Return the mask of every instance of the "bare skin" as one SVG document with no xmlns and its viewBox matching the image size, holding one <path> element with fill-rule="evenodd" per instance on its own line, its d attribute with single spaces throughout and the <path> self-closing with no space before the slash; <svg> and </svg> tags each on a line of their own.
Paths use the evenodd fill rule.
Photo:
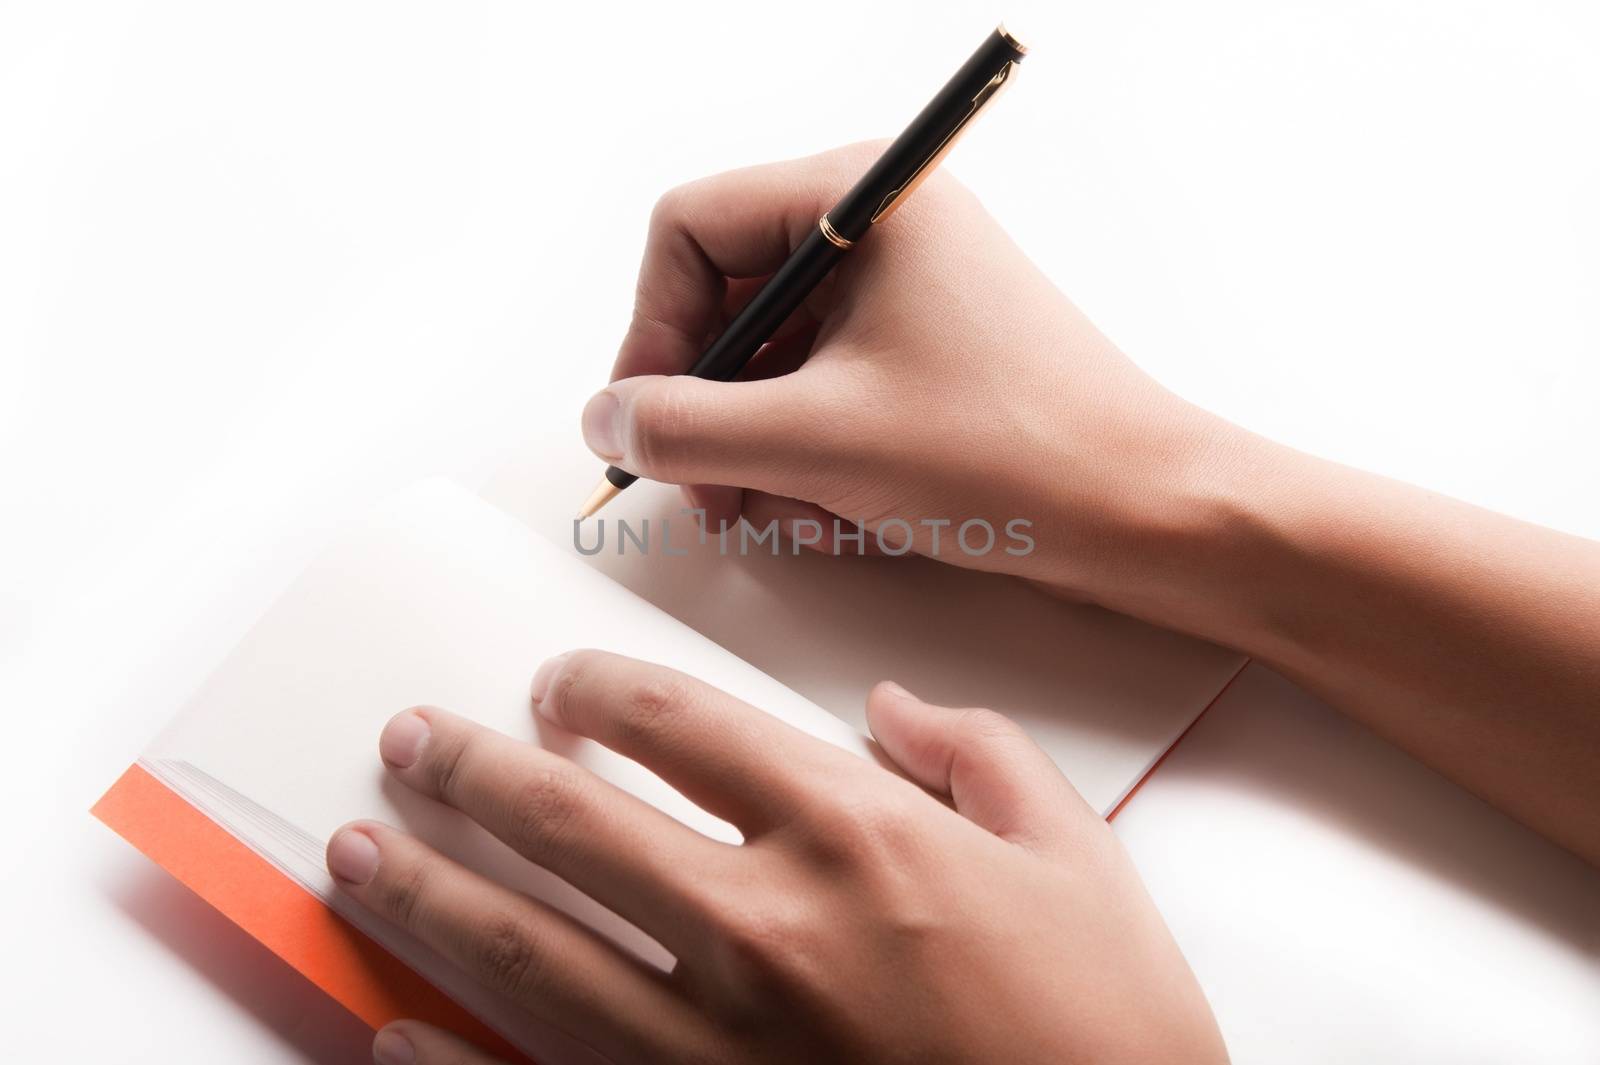
<svg viewBox="0 0 1600 1065">
<path fill-rule="evenodd" d="M 737 383 L 679 378 L 727 312 L 787 254 L 874 154 L 870 145 L 717 176 L 668 193 L 652 217 L 634 315 L 609 385 L 584 410 L 584 436 L 597 455 L 643 476 L 683 485 L 708 522 L 911 522 L 913 551 L 1025 578 L 1063 594 L 1235 647 L 1275 666 L 1416 756 L 1578 855 L 1600 865 L 1600 546 L 1285 449 L 1191 406 L 1140 372 L 1024 257 L 963 187 L 939 174 L 851 255 Z M 805 753 L 831 766 L 818 780 L 795 780 L 791 821 L 757 822 L 722 895 L 670 902 L 705 956 L 685 956 L 657 998 L 562 1012 L 615 1061 L 828 1060 L 1225 1061 L 1225 1053 L 1199 989 L 1105 825 L 1087 811 L 1037 749 L 993 714 L 938 709 L 880 686 L 867 707 L 875 735 L 907 779 L 835 753 Z M 578 691 L 610 692 L 557 720 L 641 759 L 668 758 L 684 792 L 719 813 L 773 787 L 771 759 L 756 759 L 731 778 L 715 769 L 750 746 L 766 719 L 654 667 L 584 653 L 556 669 Z M 584 869 L 612 869 L 606 882 L 572 882 L 645 911 L 678 892 L 670 865 L 638 845 L 626 812 L 601 805 L 587 811 Z M 574 961 L 588 950 L 540 933 L 527 948 L 546 982 L 519 998 L 531 1012 L 582 999 L 595 974 Z M 1035 551 L 967 556 L 920 521 L 1028 519 Z M 451 1036 L 406 1021 L 378 1036 L 379 1061 L 486 1062 Z M 450 778 L 498 811 L 548 756 L 529 748 Z M 367 887 L 345 882 L 360 899 L 387 898 L 369 885 L 439 859 L 392 830 L 360 826 L 378 858 Z M 469 937 L 474 908 L 500 905 L 490 886 L 440 874 L 450 894 L 429 911 L 457 912 Z M 725 706 L 713 728 L 679 726 L 677 701 L 662 715 L 638 715 L 640 690 L 673 692 L 686 706 Z M 428 791 L 429 769 L 390 763 L 401 780 Z M 824 871 L 841 869 L 865 890 L 839 892 Z M 982 978 L 948 986 L 949 957 Z M 540 930 L 552 917 L 531 907 L 518 915 Z M 604 789 L 590 780 L 576 793 L 593 803 Z M 729 956 L 765 975 L 742 981 Z"/>
<path fill-rule="evenodd" d="M 867 706 L 874 734 L 902 776 L 798 731 L 702 683 L 658 666 L 591 650 L 547 662 L 533 685 L 538 713 L 644 764 L 697 803 L 740 828 L 742 846 L 712 841 L 562 758 L 434 708 L 403 712 L 386 729 L 379 748 L 398 781 L 462 810 L 520 851 L 651 934 L 679 960 L 670 976 L 643 964 L 553 911 L 476 876 L 394 829 L 365 822 L 344 828 L 329 845 L 329 868 L 350 895 L 412 932 L 538 1018 L 618 1062 L 1005 1062 L 1202 1065 L 1227 1059 L 1206 1001 L 1116 839 L 1031 740 L 997 713 L 933 707 L 888 684 L 875 689 Z M 406 1021 L 387 1031 L 424 1063 L 482 1063 L 491 1060 L 448 1034 Z"/>
</svg>

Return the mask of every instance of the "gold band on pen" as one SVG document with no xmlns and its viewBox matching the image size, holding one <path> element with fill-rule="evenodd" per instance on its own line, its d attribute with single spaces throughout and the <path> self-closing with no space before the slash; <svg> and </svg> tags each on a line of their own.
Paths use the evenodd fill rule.
<svg viewBox="0 0 1600 1065">
<path fill-rule="evenodd" d="M 1007 28 L 1003 22 L 997 28 L 997 33 L 1021 55 L 1025 56 L 1029 53 L 1027 46 L 1011 32 Z"/>
<path fill-rule="evenodd" d="M 847 250 L 853 246 L 853 242 L 839 234 L 825 213 L 819 220 L 819 228 L 825 239 L 842 250 Z"/>
</svg>

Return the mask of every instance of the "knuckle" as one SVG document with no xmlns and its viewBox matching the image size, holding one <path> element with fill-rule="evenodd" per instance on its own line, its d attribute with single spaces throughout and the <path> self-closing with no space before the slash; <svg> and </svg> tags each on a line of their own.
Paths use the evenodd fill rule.
<svg viewBox="0 0 1600 1065">
<path fill-rule="evenodd" d="M 636 336 L 649 336 L 655 334 L 663 334 L 690 347 L 695 347 L 702 338 L 695 337 L 661 310 L 663 302 L 655 290 L 655 284 L 646 274 L 641 276 L 635 307 L 630 321 L 629 334 Z"/>
<path fill-rule="evenodd" d="M 431 870 L 427 861 L 418 861 L 405 867 L 393 876 L 384 880 L 379 888 L 378 900 L 380 911 L 402 927 L 415 930 L 422 910 L 422 902 L 427 892 Z"/>
<path fill-rule="evenodd" d="M 852 819 L 855 827 L 854 837 L 866 852 L 876 857 L 886 855 L 898 860 L 906 852 L 915 834 L 916 820 L 904 802 L 881 798 L 857 808 Z"/>
<path fill-rule="evenodd" d="M 480 752 L 483 738 L 481 733 L 473 732 L 467 736 L 439 746 L 438 752 L 430 762 L 434 788 L 438 796 L 445 802 L 456 805 L 463 786 L 470 773 L 470 765 Z"/>
<path fill-rule="evenodd" d="M 960 734 L 972 741 L 981 743 L 990 742 L 1012 743 L 1025 735 L 1015 723 L 1000 713 L 986 708 L 965 709 L 957 725 Z"/>
<path fill-rule="evenodd" d="M 803 918 L 791 908 L 770 902 L 725 912 L 717 930 L 720 961 L 733 985 L 755 993 L 756 998 L 764 997 L 760 992 L 780 990 L 792 986 L 803 972 L 809 938 Z"/>
<path fill-rule="evenodd" d="M 668 189 L 659 196 L 652 208 L 649 225 L 652 232 L 675 228 L 685 209 L 689 189 L 689 185 L 677 185 Z"/>
<path fill-rule="evenodd" d="M 632 402 L 631 439 L 628 453 L 641 468 L 650 470 L 656 478 L 673 482 L 677 477 L 685 442 L 696 436 L 698 422 L 694 409 L 688 401 L 680 382 L 672 378 L 665 378 L 640 391 Z"/>
<path fill-rule="evenodd" d="M 635 744 L 654 744 L 673 728 L 672 723 L 687 703 L 689 696 L 681 679 L 669 674 L 656 674 L 634 682 L 623 695 L 616 722 L 617 733 L 622 740 Z"/>
<path fill-rule="evenodd" d="M 873 792 L 857 795 L 845 790 L 835 793 L 833 799 L 812 813 L 810 820 L 812 847 L 825 862 L 832 865 L 861 869 L 901 867 L 915 853 L 917 817 L 903 798 Z"/>
<path fill-rule="evenodd" d="M 587 703 L 583 696 L 595 672 L 602 667 L 605 657 L 602 653 L 591 650 L 576 650 L 568 654 L 545 697 L 553 716 L 571 726 L 580 728 Z"/>
<path fill-rule="evenodd" d="M 474 936 L 471 950 L 472 968 L 493 990 L 512 998 L 524 997 L 536 991 L 542 984 L 546 967 L 533 934 L 525 921 L 511 914 L 498 913 L 487 918 Z"/>
<path fill-rule="evenodd" d="M 535 769 L 514 785 L 510 799 L 509 812 L 513 847 L 530 858 L 551 856 L 569 848 L 577 831 L 585 801 L 586 788 L 578 770 L 560 762 Z"/>
</svg>

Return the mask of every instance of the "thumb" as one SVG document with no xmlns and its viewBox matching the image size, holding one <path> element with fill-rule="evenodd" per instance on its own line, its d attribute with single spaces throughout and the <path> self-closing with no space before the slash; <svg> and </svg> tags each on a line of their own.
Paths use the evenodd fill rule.
<svg viewBox="0 0 1600 1065">
<path fill-rule="evenodd" d="M 928 704 L 892 682 L 882 682 L 868 695 L 867 716 L 872 733 L 892 761 L 921 787 L 951 800 L 958 813 L 995 835 L 1037 850 L 1057 850 L 1084 819 L 1096 817 L 1049 757 L 1021 728 L 1004 716 L 987 709 L 953 709 Z"/>
<path fill-rule="evenodd" d="M 820 493 L 819 474 L 829 467 L 826 440 L 817 431 L 815 381 L 796 383 L 797 373 L 764 380 L 717 382 L 686 376 L 640 376 L 615 381 L 588 401 L 581 418 L 586 445 L 602 459 L 638 476 L 667 483 L 728 485 L 815 500 Z"/>
</svg>

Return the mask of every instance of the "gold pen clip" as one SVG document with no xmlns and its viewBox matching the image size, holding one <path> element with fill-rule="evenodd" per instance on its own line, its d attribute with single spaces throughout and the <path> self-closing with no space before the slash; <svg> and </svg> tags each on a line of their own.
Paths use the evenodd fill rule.
<svg viewBox="0 0 1600 1065">
<path fill-rule="evenodd" d="M 875 224 L 889 217 L 912 192 L 934 171 L 985 104 L 993 100 L 1009 82 L 1017 65 L 1016 61 L 1008 61 L 976 94 L 968 111 L 932 153 L 903 184 L 888 194 L 871 217 L 870 222 Z"/>
</svg>

